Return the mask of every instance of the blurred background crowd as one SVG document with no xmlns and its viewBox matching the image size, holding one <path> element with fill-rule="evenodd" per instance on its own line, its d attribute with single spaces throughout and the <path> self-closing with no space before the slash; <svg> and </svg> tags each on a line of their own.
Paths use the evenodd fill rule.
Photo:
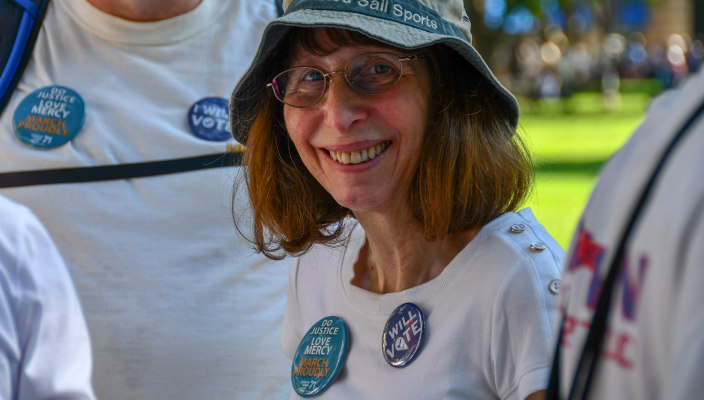
<svg viewBox="0 0 704 400">
<path fill-rule="evenodd" d="M 673 87 L 701 68 L 704 61 L 704 0 L 464 0 L 472 22 L 473 42 L 500 79 L 517 95 L 521 108 L 520 127 L 533 153 L 536 166 L 536 189 L 527 205 L 566 249 L 603 163 L 611 157 L 639 126 L 653 97 L 664 90 Z"/>
<path fill-rule="evenodd" d="M 704 60 L 704 1 L 697 0 L 466 0 L 466 7 L 473 22 L 474 43 L 485 56 L 498 76 L 513 92 L 527 100 L 567 98 L 577 91 L 600 91 L 607 106 L 619 104 L 621 85 L 637 85 L 639 90 L 653 94 L 677 84 L 689 74 L 699 69 Z"/>
</svg>

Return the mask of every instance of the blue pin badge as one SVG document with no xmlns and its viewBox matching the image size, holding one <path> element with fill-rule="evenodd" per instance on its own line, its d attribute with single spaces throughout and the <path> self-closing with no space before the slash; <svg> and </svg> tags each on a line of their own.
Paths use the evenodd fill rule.
<svg viewBox="0 0 704 400">
<path fill-rule="evenodd" d="M 80 95 L 70 88 L 55 85 L 38 89 L 23 99 L 17 107 L 13 116 L 13 128 L 16 136 L 22 143 L 37 149 L 49 149 L 58 147 L 72 140 L 81 129 L 85 119 L 85 104 Z"/>
<path fill-rule="evenodd" d="M 392 366 L 399 368 L 404 367 L 412 362 L 420 349 L 424 338 L 425 322 L 421 309 L 413 303 L 404 303 L 395 309 L 388 319 L 384 328 L 382 343 L 382 347 L 385 360 Z"/>
<path fill-rule="evenodd" d="M 192 105 L 188 111 L 188 124 L 191 131 L 196 137 L 206 140 L 213 141 L 225 141 L 232 138 L 229 128 L 229 121 L 228 102 L 224 98 L 216 97 L 208 97 L 199 100 Z"/>
<path fill-rule="evenodd" d="M 291 374 L 293 387 L 297 394 L 306 398 L 314 397 L 322 393 L 335 381 L 343 366 L 348 352 L 349 342 L 349 333 L 346 325 L 340 317 L 330 316 L 322 319 L 313 325 L 301 341 L 294 357 Z"/>
</svg>

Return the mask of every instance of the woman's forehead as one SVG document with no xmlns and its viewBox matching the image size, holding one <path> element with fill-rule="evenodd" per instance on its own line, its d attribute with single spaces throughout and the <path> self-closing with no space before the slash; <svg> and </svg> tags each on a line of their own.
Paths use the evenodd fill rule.
<svg viewBox="0 0 704 400">
<path fill-rule="evenodd" d="M 297 34 L 292 53 L 294 59 L 300 56 L 316 56 L 323 57 L 342 50 L 355 50 L 388 51 L 397 54 L 405 54 L 406 52 L 398 48 L 373 39 L 358 32 L 339 28 L 314 28 L 310 29 L 303 29 Z"/>
<path fill-rule="evenodd" d="M 336 67 L 342 67 L 350 60 L 362 54 L 381 52 L 389 52 L 401 56 L 406 54 L 398 51 L 394 47 L 370 45 L 346 45 L 340 46 L 326 54 L 313 53 L 302 49 L 293 53 L 291 60 L 292 66 L 299 65 L 326 64 L 330 64 Z"/>
</svg>

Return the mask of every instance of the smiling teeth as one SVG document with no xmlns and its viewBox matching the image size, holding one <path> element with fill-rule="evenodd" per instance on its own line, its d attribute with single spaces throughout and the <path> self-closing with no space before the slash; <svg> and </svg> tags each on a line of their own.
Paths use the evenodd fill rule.
<svg viewBox="0 0 704 400">
<path fill-rule="evenodd" d="M 359 164 L 373 159 L 387 148 L 390 142 L 384 142 L 360 151 L 344 152 L 330 150 L 329 153 L 332 159 L 343 164 Z"/>
</svg>

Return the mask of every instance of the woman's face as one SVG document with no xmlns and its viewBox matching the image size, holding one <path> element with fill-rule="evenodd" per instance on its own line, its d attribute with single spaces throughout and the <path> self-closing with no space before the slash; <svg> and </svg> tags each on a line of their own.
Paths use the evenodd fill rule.
<svg viewBox="0 0 704 400">
<path fill-rule="evenodd" d="M 306 108 L 284 107 L 284 118 L 289 135 L 308 170 L 339 204 L 356 212 L 398 212 L 406 208 L 410 181 L 420 153 L 422 140 L 426 127 L 430 89 L 430 79 L 426 62 L 422 60 L 403 62 L 403 74 L 397 83 L 385 92 L 374 95 L 361 94 L 349 87 L 342 74 L 332 74 L 332 81 L 323 97 L 313 106 Z M 385 51 L 402 56 L 412 54 L 379 45 L 365 45 L 342 47 L 333 45 L 322 31 L 315 33 L 326 48 L 335 49 L 330 54 L 323 56 L 312 54 L 299 47 L 295 52 L 290 66 L 314 66 L 325 72 L 342 70 L 352 58 L 365 53 Z"/>
</svg>

